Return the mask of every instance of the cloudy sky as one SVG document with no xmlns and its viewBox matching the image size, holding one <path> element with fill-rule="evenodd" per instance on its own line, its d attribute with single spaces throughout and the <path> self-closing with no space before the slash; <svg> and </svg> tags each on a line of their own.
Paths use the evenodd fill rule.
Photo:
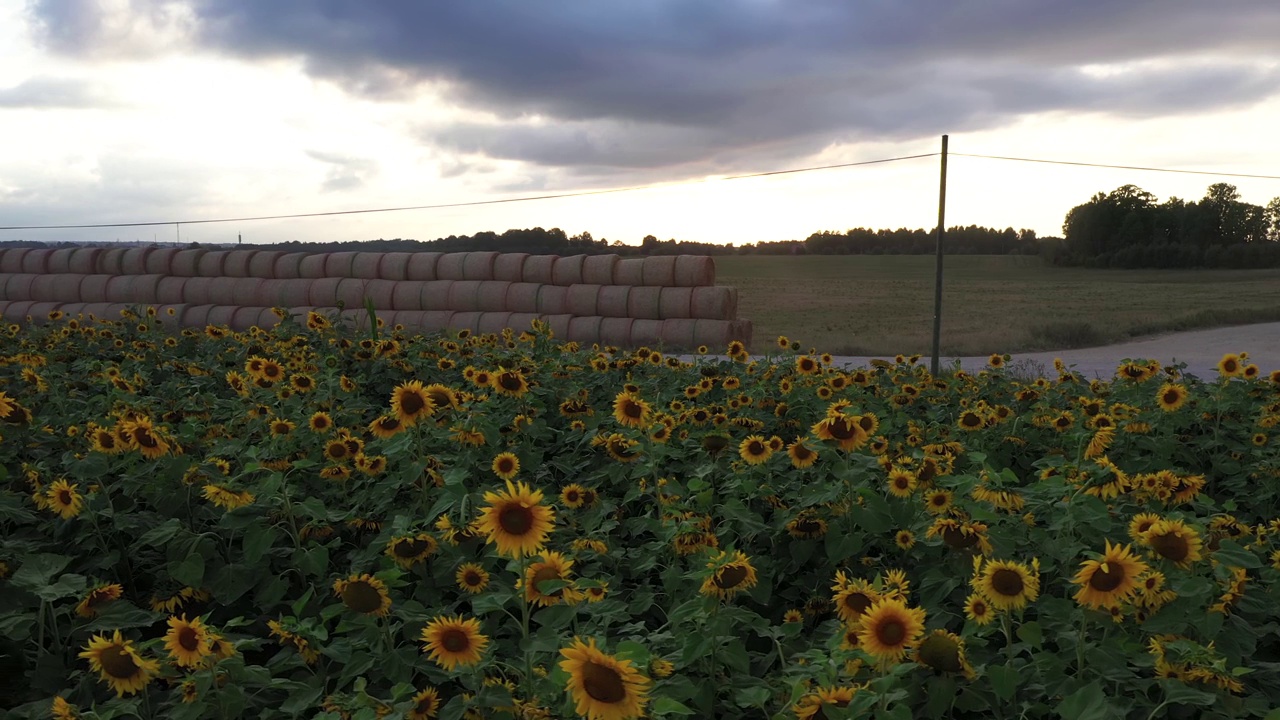
<svg viewBox="0 0 1280 720">
<path fill-rule="evenodd" d="M 933 227 L 937 215 L 938 158 L 750 179 L 716 180 L 727 176 L 936 152 L 945 132 L 954 152 L 1280 176 L 1280 6 L 1273 0 L 1080 0 L 1069 2 L 1018 0 L 632 0 L 628 2 L 426 2 L 411 0 L 0 0 L 0 226 L 189 220 L 452 203 L 640 186 L 635 192 L 465 208 L 183 226 L 180 238 L 207 242 L 419 238 L 541 225 L 637 244 L 644 235 L 729 243 L 802 238 L 815 230 L 855 227 Z M 1208 184 L 1225 179 L 1256 205 L 1280 195 L 1280 182 L 1017 163 L 952 156 L 948 184 L 947 224 L 977 224 L 1059 234 L 1066 210 L 1098 193 L 1132 182 L 1161 197 L 1201 198 Z M 0 231 L 0 239 L 172 240 L 170 227 Z"/>
</svg>

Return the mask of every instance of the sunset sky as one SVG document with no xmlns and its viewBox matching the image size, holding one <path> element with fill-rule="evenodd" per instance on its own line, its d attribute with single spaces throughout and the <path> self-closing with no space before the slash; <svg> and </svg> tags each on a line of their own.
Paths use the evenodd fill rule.
<svg viewBox="0 0 1280 720">
<path fill-rule="evenodd" d="M 536 225 L 636 244 L 644 235 L 722 243 L 802 239 L 816 230 L 934 226 L 937 214 L 938 158 L 752 179 L 715 180 L 727 176 L 937 152 L 945 132 L 953 152 L 1280 176 L 1280 5 L 1273 0 L 1080 0 L 1072 3 L 821 0 L 643 0 L 584 3 L 261 0 L 0 0 L 0 226 L 172 221 L 451 203 L 640 186 L 635 192 L 467 208 L 183 226 L 181 240 L 211 242 L 334 241 L 400 237 L 420 239 Z M 1059 234 L 1067 209 L 1130 182 L 1164 198 L 1200 199 L 1213 181 L 1237 184 L 1245 201 L 1261 205 L 1280 194 L 1280 180 L 1224 178 L 951 157 L 947 225 L 977 224 Z M 167 227 L 0 231 L 0 240 L 174 240 L 174 226 Z"/>
</svg>

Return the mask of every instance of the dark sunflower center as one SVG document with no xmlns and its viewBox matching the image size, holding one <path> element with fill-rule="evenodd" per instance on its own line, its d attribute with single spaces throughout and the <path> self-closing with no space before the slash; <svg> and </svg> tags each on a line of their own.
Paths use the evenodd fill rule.
<svg viewBox="0 0 1280 720">
<path fill-rule="evenodd" d="M 436 699 L 432 696 L 427 696 L 418 701 L 417 705 L 415 707 L 415 712 L 421 715 L 429 715 L 434 711 L 436 704 Z"/>
<path fill-rule="evenodd" d="M 519 536 L 527 534 L 533 526 L 534 518 L 531 510 L 518 503 L 510 503 L 499 512 L 498 525 L 508 534 Z"/>
<path fill-rule="evenodd" d="M 382 604 L 381 596 L 377 588 L 362 579 L 347 584 L 342 593 L 342 599 L 346 607 L 356 612 L 363 613 L 371 613 L 380 609 Z"/>
<path fill-rule="evenodd" d="M 910 484 L 910 478 L 902 475 L 894 477 L 894 486 L 899 489 L 907 489 Z"/>
<path fill-rule="evenodd" d="M 125 651 L 124 646 L 117 644 L 113 644 L 100 652 L 99 661 L 106 673 L 113 678 L 122 679 L 133 677 L 140 669 L 131 654 Z"/>
<path fill-rule="evenodd" d="M 1190 554 L 1190 544 L 1185 537 L 1171 533 L 1156 535 L 1150 538 L 1151 545 L 1158 554 L 1167 559 L 1177 562 L 1183 562 Z"/>
<path fill-rule="evenodd" d="M 1008 597 L 1017 597 L 1025 590 L 1025 584 L 1020 573 L 1014 570 L 1006 568 L 1002 568 L 995 571 L 991 577 L 991 586 L 998 594 Z"/>
<path fill-rule="evenodd" d="M 941 494 L 938 494 L 931 496 L 930 501 L 931 504 L 936 507 L 944 507 L 947 503 L 947 497 Z"/>
<path fill-rule="evenodd" d="M 71 505 L 73 501 L 73 495 L 69 489 L 61 489 L 58 493 L 58 499 L 60 503 L 65 506 Z"/>
<path fill-rule="evenodd" d="M 921 660 L 930 667 L 943 672 L 959 672 L 962 668 L 959 655 L 957 643 L 946 636 L 931 636 L 922 643 L 919 650 Z"/>
<path fill-rule="evenodd" d="M 514 469 L 512 460 L 508 458 L 501 458 L 498 462 L 498 468 L 500 473 L 505 474 L 513 472 Z"/>
<path fill-rule="evenodd" d="M 440 645 L 447 651 L 451 653 L 461 653 L 469 649 L 471 645 L 470 637 L 463 629 L 452 628 L 443 632 L 440 637 Z"/>
<path fill-rule="evenodd" d="M 347 447 L 342 443 L 334 443 L 328 447 L 327 453 L 330 458 L 335 459 L 341 459 L 347 455 Z"/>
<path fill-rule="evenodd" d="M 409 558 L 416 557 L 428 550 L 430 546 L 428 541 L 423 539 L 413 538 L 415 539 L 403 540 L 395 544 L 393 552 L 397 556 L 403 558 Z"/>
<path fill-rule="evenodd" d="M 738 564 L 734 564 L 725 567 L 718 571 L 713 579 L 713 583 L 720 589 L 732 589 L 743 583 L 748 576 L 749 572 L 746 566 Z"/>
<path fill-rule="evenodd" d="M 621 676 L 616 670 L 610 667 L 592 662 L 587 662 L 582 669 L 582 680 L 584 689 L 589 696 L 599 702 L 611 704 L 619 703 L 627 697 L 626 689 Z"/>
<path fill-rule="evenodd" d="M 478 586 L 482 583 L 482 579 L 478 572 L 471 570 L 467 570 L 464 575 L 463 580 L 467 586 Z"/>
<path fill-rule="evenodd" d="M 763 455 L 766 449 L 765 445 L 759 441 L 751 441 L 748 445 L 747 450 L 749 455 L 756 456 Z"/>
<path fill-rule="evenodd" d="M 794 456 L 799 460 L 805 460 L 812 456 L 813 452 L 803 445 L 797 445 L 793 450 Z"/>
<path fill-rule="evenodd" d="M 1227 372 L 1234 372 L 1238 366 L 1234 360 L 1230 360 L 1223 363 L 1223 369 Z"/>
<path fill-rule="evenodd" d="M 538 589 L 539 584 L 545 581 L 554 581 L 563 579 L 558 569 L 551 567 L 542 567 L 534 573 L 531 583 L 535 589 Z M 559 596 L 562 592 L 561 588 L 553 591 L 542 593 L 541 589 L 539 592 L 548 596 Z"/>
<path fill-rule="evenodd" d="M 800 533 L 813 533 L 818 531 L 822 528 L 820 524 L 816 519 L 803 519 L 797 523 L 796 528 Z"/>
<path fill-rule="evenodd" d="M 193 627 L 187 626 L 181 628 L 177 634 L 177 643 L 185 650 L 189 652 L 195 652 L 199 647 L 200 636 Z"/>
<path fill-rule="evenodd" d="M 565 498 L 567 502 L 572 503 L 576 503 L 581 500 L 581 496 L 579 492 L 575 490 L 569 490 L 565 492 Z"/>
<path fill-rule="evenodd" d="M 1119 587 L 1125 578 L 1125 570 L 1123 566 L 1114 562 L 1104 564 L 1095 570 L 1088 581 L 1091 588 L 1101 592 L 1110 592 Z"/>
<path fill-rule="evenodd" d="M 276 378 L 280 376 L 281 370 L 278 366 L 272 365 L 268 365 L 263 368 L 262 374 L 269 378 Z"/>
<path fill-rule="evenodd" d="M 152 448 L 156 447 L 158 443 L 154 437 L 148 429 L 144 427 L 139 427 L 134 430 L 135 440 L 141 447 Z"/>
<path fill-rule="evenodd" d="M 966 534 L 960 528 L 950 527 L 945 527 L 941 533 L 944 543 L 953 548 L 958 549 L 968 548 L 974 545 L 978 542 L 978 537 L 974 534 Z"/>
<path fill-rule="evenodd" d="M 962 424 L 968 427 L 975 427 L 981 424 L 981 420 L 975 413 L 965 413 L 962 417 Z"/>
<path fill-rule="evenodd" d="M 838 440 L 848 440 L 857 436 L 856 424 L 846 418 L 841 417 L 833 420 L 828 425 L 828 431 L 832 436 Z"/>
<path fill-rule="evenodd" d="M 521 387 L 521 380 L 520 376 L 514 373 L 502 373 L 498 379 L 499 385 L 506 390 L 511 391 L 518 391 Z"/>
<path fill-rule="evenodd" d="M 642 417 L 643 411 L 642 407 L 638 404 L 629 400 L 623 402 L 623 414 L 632 419 L 639 419 Z"/>
<path fill-rule="evenodd" d="M 382 419 L 379 423 L 380 428 L 385 431 L 392 431 L 397 430 L 400 426 L 400 422 L 397 418 L 391 417 Z"/>
<path fill-rule="evenodd" d="M 845 607 L 853 611 L 857 615 L 862 615 L 869 609 L 872 603 L 871 598 L 861 592 L 857 592 L 849 595 L 844 599 L 843 603 Z"/>
<path fill-rule="evenodd" d="M 876 626 L 876 636 L 881 644 L 892 647 L 899 645 L 906 639 L 906 628 L 902 622 L 894 617 L 884 622 L 880 623 Z"/>
<path fill-rule="evenodd" d="M 1173 404 L 1177 402 L 1180 397 L 1177 391 L 1171 390 L 1164 393 L 1163 399 L 1166 404 Z"/>
<path fill-rule="evenodd" d="M 411 416 L 415 415 L 425 408 L 425 401 L 423 397 L 417 393 L 412 391 L 401 394 L 400 405 L 404 414 Z"/>
</svg>

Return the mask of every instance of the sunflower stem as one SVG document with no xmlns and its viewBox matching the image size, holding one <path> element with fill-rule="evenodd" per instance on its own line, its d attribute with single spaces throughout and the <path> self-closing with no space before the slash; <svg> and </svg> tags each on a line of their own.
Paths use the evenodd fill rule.
<svg viewBox="0 0 1280 720">
<path fill-rule="evenodd" d="M 1082 618 L 1079 631 L 1076 650 L 1077 660 L 1077 672 L 1084 673 L 1084 645 L 1088 618 L 1086 614 Z"/>
<path fill-rule="evenodd" d="M 519 587 L 516 592 L 522 608 L 521 619 L 521 626 L 524 661 L 524 679 L 525 691 L 528 697 L 534 697 L 532 665 L 532 649 L 530 641 L 529 630 L 531 611 L 529 602 L 523 596 L 524 594 Z M 521 567 L 520 578 L 528 583 L 527 573 L 530 557 L 526 556 L 521 561 Z"/>
<path fill-rule="evenodd" d="M 1002 627 L 1006 640 L 1006 653 L 1011 661 L 1014 656 L 1013 639 L 1012 624 L 1009 615 L 1009 611 L 1001 612 L 1001 621 Z"/>
</svg>

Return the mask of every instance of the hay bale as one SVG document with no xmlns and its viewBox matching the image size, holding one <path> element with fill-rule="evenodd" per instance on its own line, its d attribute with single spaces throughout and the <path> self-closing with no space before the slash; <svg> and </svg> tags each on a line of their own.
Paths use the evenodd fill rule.
<svg viewBox="0 0 1280 720">
<path fill-rule="evenodd" d="M 537 299 L 536 311 L 541 314 L 552 315 L 569 314 L 568 305 L 568 287 L 540 284 Z"/>
<path fill-rule="evenodd" d="M 378 278 L 366 280 L 365 293 L 366 298 L 373 301 L 374 308 L 380 310 L 390 310 L 394 308 L 393 297 L 398 283 L 392 280 L 379 279 Z"/>
<path fill-rule="evenodd" d="M 729 340 L 738 340 L 750 347 L 753 337 L 753 325 L 751 321 L 746 319 L 735 319 L 730 321 Z"/>
<path fill-rule="evenodd" d="M 58 274 L 63 273 L 72 273 L 71 266 L 71 260 L 76 248 L 58 248 L 51 253 L 46 264 L 46 272 Z"/>
<path fill-rule="evenodd" d="M 692 311 L 692 299 L 695 288 L 683 287 L 662 287 L 660 291 L 660 318 L 682 318 L 697 317 Z"/>
<path fill-rule="evenodd" d="M 614 283 L 614 273 L 619 256 L 611 254 L 609 255 L 595 255 L 587 256 L 583 262 L 582 269 L 582 283 L 589 284 L 610 285 Z"/>
<path fill-rule="evenodd" d="M 495 251 L 474 251 L 466 254 L 463 263 L 463 280 L 492 280 L 494 276 L 494 265 L 499 253 Z"/>
<path fill-rule="evenodd" d="M 254 250 L 230 250 L 223 261 L 222 274 L 226 277 L 240 278 L 252 276 L 251 265 L 253 257 L 258 251 Z"/>
<path fill-rule="evenodd" d="M 217 281 L 216 277 L 199 276 L 199 277 L 189 278 L 183 289 L 185 303 L 191 305 L 212 305 L 211 297 L 213 284 Z"/>
<path fill-rule="evenodd" d="M 469 311 L 467 312 L 457 312 L 452 316 L 448 327 L 452 330 L 460 330 L 467 329 L 477 333 L 481 315 L 479 311 Z"/>
<path fill-rule="evenodd" d="M 25 323 L 29 310 L 36 302 L 28 299 L 20 301 L 6 301 L 4 305 L 4 317 L 7 321 L 19 323 Z"/>
<path fill-rule="evenodd" d="M 567 314 L 556 314 L 552 315 L 543 315 L 554 338 L 564 341 L 568 337 L 569 324 L 574 316 Z"/>
<path fill-rule="evenodd" d="M 353 277 L 352 272 L 353 263 L 357 253 L 355 252 L 338 252 L 327 254 L 324 277 L 333 278 L 342 278 Z"/>
<path fill-rule="evenodd" d="M 649 319 L 634 319 L 631 328 L 631 343 L 633 347 L 648 346 L 658 346 L 662 340 L 662 327 L 664 321 Z"/>
<path fill-rule="evenodd" d="M 638 286 L 643 285 L 644 258 L 621 258 L 614 266 L 613 284 L 619 285 Z"/>
<path fill-rule="evenodd" d="M 447 309 L 463 312 L 479 312 L 479 307 L 478 293 L 481 285 L 480 281 L 472 280 L 455 280 L 449 291 Z"/>
<path fill-rule="evenodd" d="M 629 296 L 633 288 L 625 285 L 603 285 L 600 289 L 597 301 L 598 314 L 605 317 L 613 317 L 618 318 L 629 317 Z"/>
<path fill-rule="evenodd" d="M 122 274 L 122 262 L 127 248 L 115 247 L 103 249 L 102 253 L 98 256 L 97 263 L 96 272 L 101 274 L 114 275 L 118 275 Z"/>
<path fill-rule="evenodd" d="M 380 266 L 383 258 L 381 253 L 364 251 L 366 252 L 357 252 L 352 262 L 351 271 L 353 277 L 364 279 L 378 279 Z"/>
<path fill-rule="evenodd" d="M 501 332 L 505 328 L 510 327 L 509 322 L 512 313 L 504 311 L 502 312 L 482 312 L 477 324 L 477 332 L 485 334 L 496 334 Z"/>
<path fill-rule="evenodd" d="M 354 278 L 340 278 L 336 290 L 336 297 L 338 305 L 347 309 L 358 309 L 363 313 L 366 287 L 366 280 Z"/>
<path fill-rule="evenodd" d="M 569 322 L 566 340 L 582 343 L 600 343 L 600 326 L 604 318 L 597 316 L 584 317 L 575 315 Z"/>
<path fill-rule="evenodd" d="M 155 320 L 159 326 L 169 331 L 175 331 L 183 327 L 182 320 L 184 314 L 187 306 L 183 304 L 166 304 L 157 305 L 157 314 Z M 173 315 L 168 314 L 171 309 L 173 311 Z"/>
<path fill-rule="evenodd" d="M 518 332 L 530 331 L 532 327 L 532 321 L 543 318 L 541 314 L 530 312 L 512 312 L 508 320 L 508 326 Z"/>
<path fill-rule="evenodd" d="M 661 297 L 662 287 L 652 286 L 637 286 L 631 288 L 628 298 L 628 310 L 627 315 L 636 319 L 664 319 L 661 312 Z"/>
<path fill-rule="evenodd" d="M 199 267 L 200 259 L 209 251 L 203 248 L 179 249 L 173 256 L 169 263 L 170 269 L 168 274 L 183 277 L 193 277 L 199 275 Z"/>
<path fill-rule="evenodd" d="M 600 342 L 607 345 L 623 348 L 632 346 L 632 328 L 635 320 L 623 317 L 603 317 L 599 326 Z"/>
<path fill-rule="evenodd" d="M 436 264 L 435 269 L 437 279 L 450 280 L 464 280 L 464 264 L 467 254 L 462 252 L 455 252 L 453 253 L 446 253 L 440 256 Z"/>
<path fill-rule="evenodd" d="M 450 326 L 450 322 L 456 313 L 446 310 L 424 311 L 421 318 L 419 327 L 421 332 L 426 333 L 442 331 Z"/>
<path fill-rule="evenodd" d="M 162 248 L 156 248 L 146 257 L 145 265 L 147 274 L 169 275 L 174 274 L 172 268 L 172 263 L 174 258 L 180 250 L 179 248 L 164 247 Z"/>
<path fill-rule="evenodd" d="M 421 283 L 421 290 L 419 302 L 421 309 L 428 311 L 456 311 L 450 304 L 450 297 L 452 288 L 455 281 L 451 280 L 434 280 Z"/>
<path fill-rule="evenodd" d="M 37 276 L 32 274 L 14 274 L 9 276 L 0 275 L 0 283 L 3 283 L 3 292 L 0 298 L 7 301 L 13 301 L 36 300 L 32 295 L 32 286 Z"/>
<path fill-rule="evenodd" d="M 378 270 L 378 277 L 382 279 L 401 281 L 408 280 L 408 265 L 412 254 L 407 252 L 389 252 L 383 253 Z"/>
<path fill-rule="evenodd" d="M 268 279 L 273 279 L 275 276 L 275 266 L 277 262 L 285 253 L 278 250 L 259 250 L 251 257 L 248 267 L 248 276 L 257 278 Z"/>
<path fill-rule="evenodd" d="M 401 280 L 396 282 L 392 295 L 392 309 L 399 311 L 419 311 L 423 310 L 421 303 L 421 294 L 425 283 Z"/>
<path fill-rule="evenodd" d="M 522 281 L 543 284 L 551 284 L 553 280 L 553 270 L 558 257 L 550 255 L 531 255 L 526 258 L 523 267 Z"/>
<path fill-rule="evenodd" d="M 517 283 L 523 282 L 523 266 L 526 260 L 530 255 L 526 253 L 501 253 L 495 260 L 493 270 L 493 279 Z"/>
<path fill-rule="evenodd" d="M 98 269 L 98 259 L 102 252 L 102 248 L 73 248 L 68 266 L 68 272 L 85 275 L 91 275 L 103 272 Z"/>
<path fill-rule="evenodd" d="M 208 317 L 214 306 L 207 304 L 192 305 L 188 304 L 182 316 L 182 325 L 185 327 L 202 328 L 209 324 Z"/>
<path fill-rule="evenodd" d="M 108 303 L 128 303 L 135 302 L 133 292 L 133 286 L 135 281 L 138 276 L 134 275 L 117 275 L 109 278 L 106 284 L 106 299 Z"/>
<path fill-rule="evenodd" d="M 734 288 L 719 286 L 692 288 L 691 316 L 697 318 L 731 320 L 736 317 L 737 309 L 737 290 Z"/>
<path fill-rule="evenodd" d="M 583 265 L 586 255 L 573 255 L 575 256 L 561 257 L 557 258 L 552 269 L 552 283 L 556 285 L 567 286 L 584 284 L 583 275 Z"/>
<path fill-rule="evenodd" d="M 337 306 L 338 288 L 339 283 L 346 278 L 338 277 L 325 277 L 312 280 L 308 297 L 310 306 L 331 308 Z"/>
<path fill-rule="evenodd" d="M 0 252 L 0 273 L 7 274 L 14 274 L 22 272 L 22 258 L 29 252 L 30 248 L 6 248 Z"/>
<path fill-rule="evenodd" d="M 243 332 L 257 325 L 260 315 L 264 308 L 253 306 L 236 307 L 228 325 L 234 330 L 238 332 Z"/>
<path fill-rule="evenodd" d="M 675 285 L 675 272 L 676 256 L 652 256 L 643 259 L 642 284 L 648 286 L 655 286 L 666 287 Z"/>
<path fill-rule="evenodd" d="M 84 275 L 79 284 L 78 294 L 82 302 L 89 303 L 107 303 L 106 290 L 107 282 L 114 276 L 103 274 Z"/>
<path fill-rule="evenodd" d="M 146 273 L 146 257 L 156 248 L 148 247 L 130 247 L 125 249 L 121 257 L 119 274 L 130 275 L 141 275 Z"/>
<path fill-rule="evenodd" d="M 578 284 L 568 287 L 567 302 L 567 309 L 569 313 L 578 316 L 598 316 L 598 297 L 602 286 Z"/>
<path fill-rule="evenodd" d="M 488 280 L 479 282 L 479 288 L 476 295 L 477 309 L 483 312 L 511 312 L 506 306 L 506 299 L 508 291 L 512 283 L 507 281 Z"/>
<path fill-rule="evenodd" d="M 318 253 L 314 254 L 309 254 L 302 258 L 299 264 L 298 271 L 300 277 L 308 279 L 317 279 L 326 277 L 327 264 L 329 257 L 329 253 Z"/>
<path fill-rule="evenodd" d="M 535 283 L 513 282 L 509 284 L 504 302 L 504 309 L 509 311 L 523 313 L 537 313 L 538 294 L 542 286 Z"/>
<path fill-rule="evenodd" d="M 48 302 L 34 301 L 28 309 L 27 313 L 32 319 L 32 325 L 46 325 L 49 321 L 48 314 L 61 308 L 62 303 L 58 302 Z"/>
<path fill-rule="evenodd" d="M 711 319 L 697 319 L 694 334 L 694 340 L 697 345 L 705 345 L 717 352 L 724 352 L 732 338 L 730 321 Z"/>
<path fill-rule="evenodd" d="M 207 289 L 208 301 L 214 305 L 238 305 L 242 297 L 237 292 L 237 282 L 241 277 L 222 276 L 224 277 L 213 278 Z"/>
<path fill-rule="evenodd" d="M 185 285 L 190 278 L 179 276 L 166 276 L 161 278 L 157 286 L 157 302 L 165 304 L 184 304 Z"/>
<path fill-rule="evenodd" d="M 661 344 L 664 350 L 669 351 L 678 349 L 683 350 L 696 348 L 699 344 L 695 341 L 697 320 L 691 319 L 667 319 L 662 321 L 662 326 L 660 334 Z"/>
<path fill-rule="evenodd" d="M 223 275 L 222 268 L 230 251 L 216 250 L 210 250 L 199 258 L 197 268 L 197 276 L 206 278 L 219 277 Z M 104 268 L 103 272 L 108 272 Z"/>
<path fill-rule="evenodd" d="M 79 293 L 80 282 L 83 276 L 67 274 L 34 275 L 30 288 L 30 298 L 37 301 L 80 302 Z"/>
<path fill-rule="evenodd" d="M 229 328 L 232 320 L 236 311 L 241 309 L 237 306 L 219 305 L 215 305 L 210 308 L 207 318 L 207 324 Z"/>
<path fill-rule="evenodd" d="M 676 259 L 674 271 L 674 285 L 683 287 L 715 286 L 715 267 L 714 258 L 709 256 L 679 255 Z"/>
<path fill-rule="evenodd" d="M 48 261 L 53 252 L 53 249 L 47 248 L 35 248 L 28 251 L 22 258 L 22 272 L 33 274 L 43 274 L 49 272 L 48 267 Z"/>
<path fill-rule="evenodd" d="M 413 252 L 409 260 L 406 270 L 407 275 L 406 279 L 413 281 L 433 281 L 439 279 L 436 270 L 439 259 L 443 253 L 435 252 Z"/>
<path fill-rule="evenodd" d="M 310 303 L 310 295 L 312 280 L 305 278 L 275 280 L 270 283 L 272 300 L 268 304 L 273 307 L 284 307 L 289 308 L 305 306 Z"/>
<path fill-rule="evenodd" d="M 307 253 L 296 252 L 291 253 L 282 253 L 276 260 L 272 270 L 272 277 L 276 279 L 294 279 L 301 278 L 301 263 L 307 257 Z"/>
</svg>

